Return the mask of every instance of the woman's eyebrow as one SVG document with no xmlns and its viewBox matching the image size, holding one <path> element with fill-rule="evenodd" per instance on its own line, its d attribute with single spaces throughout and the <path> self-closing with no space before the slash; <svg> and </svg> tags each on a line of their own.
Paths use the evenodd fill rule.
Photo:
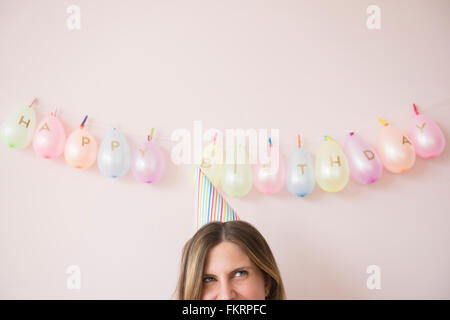
<svg viewBox="0 0 450 320">
<path fill-rule="evenodd" d="M 232 274 L 238 271 L 245 269 L 252 269 L 252 267 L 250 266 L 244 266 L 237 268 L 230 272 L 230 274 Z"/>
<path fill-rule="evenodd" d="M 237 268 L 233 270 L 230 272 L 228 273 L 232 274 L 238 271 L 245 269 L 252 269 L 252 266 L 244 266 Z M 204 272 L 203 277 L 215 276 L 217 275 L 209 273 L 205 273 Z"/>
</svg>

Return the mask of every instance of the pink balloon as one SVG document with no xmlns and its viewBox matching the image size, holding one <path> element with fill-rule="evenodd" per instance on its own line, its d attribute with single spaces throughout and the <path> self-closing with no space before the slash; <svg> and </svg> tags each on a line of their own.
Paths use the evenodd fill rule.
<svg viewBox="0 0 450 320">
<path fill-rule="evenodd" d="M 80 128 L 71 133 L 67 140 L 64 151 L 65 161 L 71 166 L 77 169 L 84 169 L 88 168 L 94 164 L 96 160 L 98 148 L 97 143 L 94 137 L 88 130 L 84 128 Z"/>
<path fill-rule="evenodd" d="M 415 164 L 415 151 L 413 146 L 408 137 L 398 128 L 388 124 L 381 129 L 377 142 L 377 150 L 383 164 L 386 169 L 394 173 L 401 173 L 410 169 Z"/>
<path fill-rule="evenodd" d="M 373 148 L 357 135 L 356 136 L 352 131 L 347 138 L 344 145 L 344 151 L 347 157 L 351 175 L 353 179 L 362 184 L 370 184 L 378 180 L 382 174 L 383 166 L 382 162 L 374 148 Z"/>
<path fill-rule="evenodd" d="M 278 168 L 276 171 L 274 166 L 270 167 L 266 164 L 257 164 L 253 166 L 254 181 L 253 182 L 257 190 L 265 194 L 274 194 L 280 191 L 283 187 L 285 185 L 286 171 L 284 160 L 280 153 L 278 160 Z"/>
<path fill-rule="evenodd" d="M 421 114 L 414 115 L 411 125 L 410 132 L 409 138 L 410 137 L 415 149 L 417 155 L 423 158 L 433 158 L 440 155 L 443 151 L 445 147 L 445 138 L 439 126 L 431 119 L 425 115 Z"/>
<path fill-rule="evenodd" d="M 166 165 L 164 155 L 161 149 L 152 141 L 144 141 L 135 151 L 132 158 L 131 168 L 134 176 L 137 180 L 143 182 L 147 183 L 151 183 L 158 182 L 162 177 L 165 171 Z"/>
<path fill-rule="evenodd" d="M 60 120 L 52 113 L 52 114 L 46 117 L 42 120 L 38 126 L 33 138 L 33 147 L 37 155 L 41 157 L 46 159 L 59 157 L 64 151 L 65 144 L 66 138 L 64 127 Z"/>
</svg>

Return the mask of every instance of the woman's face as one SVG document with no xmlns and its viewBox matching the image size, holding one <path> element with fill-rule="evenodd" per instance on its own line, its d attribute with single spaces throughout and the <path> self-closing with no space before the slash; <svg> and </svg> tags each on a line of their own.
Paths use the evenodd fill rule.
<svg viewBox="0 0 450 320">
<path fill-rule="evenodd" d="M 245 300 L 250 299 L 259 300 L 263 300 L 268 293 L 269 288 L 262 272 L 250 259 L 238 245 L 227 241 L 224 241 L 210 249 L 206 259 L 205 270 L 203 277 L 203 284 L 202 299 L 207 300 Z"/>
</svg>

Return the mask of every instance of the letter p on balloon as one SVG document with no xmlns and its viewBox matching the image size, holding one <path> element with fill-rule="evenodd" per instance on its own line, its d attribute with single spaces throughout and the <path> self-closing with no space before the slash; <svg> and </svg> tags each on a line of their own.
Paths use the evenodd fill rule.
<svg viewBox="0 0 450 320">
<path fill-rule="evenodd" d="M 113 140 L 112 142 L 111 140 L 111 150 L 115 150 L 114 149 L 119 147 L 120 145 L 121 144 L 117 141 Z"/>
<path fill-rule="evenodd" d="M 90 139 L 87 137 L 86 136 L 82 136 L 82 146 L 84 146 L 90 143 Z"/>
</svg>

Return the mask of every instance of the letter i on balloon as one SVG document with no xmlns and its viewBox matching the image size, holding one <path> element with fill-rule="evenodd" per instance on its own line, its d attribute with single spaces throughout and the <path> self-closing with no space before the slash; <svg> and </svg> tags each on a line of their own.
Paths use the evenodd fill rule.
<svg viewBox="0 0 450 320">
<path fill-rule="evenodd" d="M 232 151 L 234 156 L 235 156 L 234 161 L 230 161 L 231 163 L 227 160 L 223 168 L 221 181 L 221 185 L 224 192 L 230 196 L 237 198 L 242 197 L 249 193 L 252 187 L 253 183 L 253 178 L 252 169 L 249 163 L 244 147 L 240 145 Z M 238 164 L 237 158 L 244 159 L 244 162 Z M 229 151 L 227 147 L 227 149 L 227 154 Z"/>
<path fill-rule="evenodd" d="M 253 166 L 254 181 L 255 188 L 262 193 L 270 195 L 279 192 L 285 184 L 285 180 L 286 172 L 284 160 L 282 156 L 279 151 L 279 148 L 274 148 L 272 144 L 271 138 L 269 138 L 267 149 L 267 156 L 270 161 L 259 161 L 259 163 Z M 273 163 L 272 159 L 276 159 Z"/>
<path fill-rule="evenodd" d="M 117 178 L 125 175 L 129 171 L 130 165 L 130 149 L 126 139 L 118 129 L 112 128 L 102 141 L 98 154 L 97 161 L 99 169 L 103 175 L 112 178 Z"/>
<path fill-rule="evenodd" d="M 166 165 L 164 155 L 162 151 L 157 144 L 153 141 L 153 137 L 154 129 L 152 129 L 145 142 L 144 142 L 134 151 L 131 163 L 132 172 L 135 178 L 139 181 L 146 183 L 154 183 L 159 181 L 162 177 L 165 171 Z"/>
<path fill-rule="evenodd" d="M 381 176 L 383 168 L 383 165 L 375 149 L 373 148 L 357 135 L 353 132 L 350 132 L 346 139 L 344 146 L 344 151 L 347 157 L 351 175 L 354 180 L 362 184 L 371 184 L 378 180 Z"/>
<path fill-rule="evenodd" d="M 423 158 L 433 158 L 439 156 L 444 150 L 446 141 L 444 136 L 439 126 L 430 118 L 425 115 L 419 113 L 415 104 L 413 104 L 415 115 L 411 122 L 410 133 L 410 138 L 414 146 L 415 151 L 417 155 Z"/>
<path fill-rule="evenodd" d="M 301 143 L 300 135 L 298 135 L 298 147 L 293 150 L 290 156 L 287 168 L 286 177 L 286 186 L 289 192 L 294 195 L 300 197 L 304 197 L 310 194 L 313 190 L 315 186 L 314 168 L 311 154 Z"/>
<path fill-rule="evenodd" d="M 96 162 L 98 148 L 97 143 L 93 135 L 85 128 L 85 124 L 88 117 L 87 114 L 80 126 L 80 128 L 72 132 L 67 139 L 65 147 L 64 152 L 65 159 L 68 164 L 74 168 L 79 169 L 86 169 L 92 166 Z"/>
<path fill-rule="evenodd" d="M 39 101 L 35 98 L 30 105 L 22 107 L 17 108 L 5 119 L 0 128 L 0 137 L 3 142 L 9 147 L 18 149 L 23 148 L 29 145 L 32 140 L 35 126 L 36 114 L 33 105 Z"/>
<path fill-rule="evenodd" d="M 329 137 L 325 135 L 325 141 L 320 148 L 316 157 L 315 170 L 316 183 L 325 191 L 330 192 L 337 192 L 343 189 L 347 185 L 349 178 L 349 168 L 346 156 L 340 145 Z"/>
<path fill-rule="evenodd" d="M 393 173 L 400 173 L 408 171 L 415 163 L 415 151 L 412 144 L 406 135 L 398 128 L 391 125 L 379 117 L 380 122 L 383 126 L 377 140 L 377 150 L 384 166 L 387 170 Z"/>
<path fill-rule="evenodd" d="M 38 126 L 33 138 L 33 147 L 37 155 L 45 159 L 51 159 L 59 157 L 64 151 L 66 140 L 66 136 L 64 127 L 61 121 L 56 115 L 57 109 L 53 112 L 42 120 Z"/>
</svg>

